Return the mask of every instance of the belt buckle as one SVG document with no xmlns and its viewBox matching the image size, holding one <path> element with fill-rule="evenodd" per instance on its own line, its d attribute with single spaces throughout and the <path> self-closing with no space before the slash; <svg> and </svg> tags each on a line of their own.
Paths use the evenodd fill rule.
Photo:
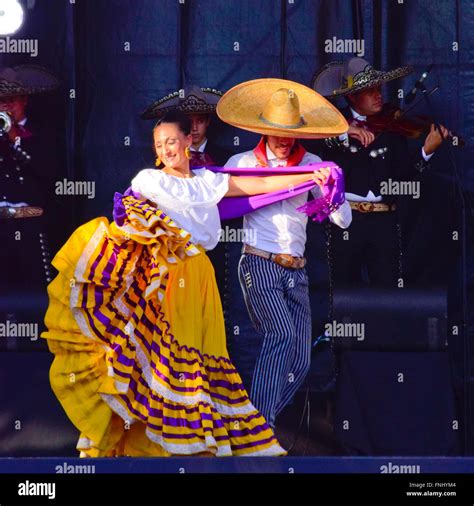
<svg viewBox="0 0 474 506">
<path fill-rule="evenodd" d="M 295 261 L 293 257 L 291 255 L 287 254 L 278 254 L 274 256 L 274 258 L 275 262 L 281 266 L 287 268 L 293 268 Z"/>
<path fill-rule="evenodd" d="M 43 213 L 43 209 L 39 207 L 29 206 L 21 206 L 17 207 L 9 206 L 0 207 L 0 219 L 26 218 L 29 218 L 41 216 Z"/>
<path fill-rule="evenodd" d="M 359 206 L 359 211 L 363 213 L 373 212 L 374 210 L 374 204 L 371 202 L 360 202 L 358 208 Z"/>
</svg>

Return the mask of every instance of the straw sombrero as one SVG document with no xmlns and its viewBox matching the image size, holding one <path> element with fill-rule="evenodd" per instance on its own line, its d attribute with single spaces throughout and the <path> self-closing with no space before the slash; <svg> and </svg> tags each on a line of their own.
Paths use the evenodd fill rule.
<svg viewBox="0 0 474 506">
<path fill-rule="evenodd" d="M 340 135 L 348 130 L 348 124 L 340 112 L 330 103 L 315 91 L 301 84 L 288 80 L 273 78 L 266 78 L 244 82 L 234 87 L 224 94 L 218 103 L 216 113 L 222 121 L 239 128 L 260 134 L 307 139 L 325 138 Z"/>
<path fill-rule="evenodd" d="M 214 114 L 217 103 L 223 94 L 222 92 L 213 88 L 205 88 L 194 85 L 184 86 L 184 89 L 176 91 L 165 96 L 154 102 L 145 109 L 141 114 L 141 119 L 158 119 L 171 110 L 178 110 L 187 114 Z"/>
<path fill-rule="evenodd" d="M 413 72 L 413 67 L 407 66 L 396 68 L 389 71 L 380 71 L 373 68 L 365 59 L 359 57 L 355 57 L 343 62 L 332 62 L 324 66 L 316 72 L 311 81 L 311 87 L 316 91 L 324 96 L 329 98 L 342 96 L 359 91 L 377 86 L 390 81 L 404 77 Z"/>
</svg>

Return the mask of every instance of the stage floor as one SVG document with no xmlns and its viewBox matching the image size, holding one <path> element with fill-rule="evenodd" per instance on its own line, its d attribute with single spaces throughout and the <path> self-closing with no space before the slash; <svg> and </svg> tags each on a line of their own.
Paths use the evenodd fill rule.
<svg viewBox="0 0 474 506">
<path fill-rule="evenodd" d="M 270 458 L 266 457 L 186 458 L 105 458 L 85 459 L 65 457 L 49 458 L 0 458 L 0 474 L 76 474 L 109 473 L 117 474 L 124 473 L 151 474 L 218 473 L 231 473 L 334 474 L 356 473 L 373 474 L 427 474 L 431 473 L 456 474 L 474 473 L 474 457 L 404 457 L 388 456 L 386 457 L 290 457 Z"/>
</svg>

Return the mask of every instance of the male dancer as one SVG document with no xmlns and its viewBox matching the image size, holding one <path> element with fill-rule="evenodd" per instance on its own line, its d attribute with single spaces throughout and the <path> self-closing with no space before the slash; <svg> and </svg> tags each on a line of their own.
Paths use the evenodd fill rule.
<svg viewBox="0 0 474 506">
<path fill-rule="evenodd" d="M 239 278 L 251 320 L 263 339 L 263 345 L 255 368 L 250 397 L 273 428 L 278 414 L 291 399 L 302 383 L 310 367 L 311 315 L 305 254 L 307 215 L 296 210 L 308 200 L 308 192 L 283 201 L 278 202 L 244 216 L 244 237 L 256 239 L 252 244 L 244 244 L 239 267 Z M 217 113 L 222 120 L 248 130 L 264 135 L 254 150 L 235 155 L 228 160 L 225 167 L 283 167 L 303 165 L 321 161 L 319 157 L 307 152 L 298 142 L 298 137 L 315 138 L 328 137 L 328 131 L 346 132 L 347 124 L 337 110 L 317 93 L 302 85 L 281 79 L 261 79 L 242 84 L 229 91 L 218 104 Z M 330 215 L 330 220 L 342 228 L 348 227 L 351 221 L 351 208 L 345 203 Z M 314 198 L 322 197 L 318 186 L 312 191 Z"/>
</svg>

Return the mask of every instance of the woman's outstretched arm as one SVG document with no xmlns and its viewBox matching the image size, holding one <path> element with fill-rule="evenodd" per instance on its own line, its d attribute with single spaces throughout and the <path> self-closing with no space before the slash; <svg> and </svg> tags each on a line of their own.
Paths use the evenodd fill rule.
<svg viewBox="0 0 474 506">
<path fill-rule="evenodd" d="M 225 196 L 230 197 L 248 196 L 268 193 L 289 188 L 305 182 L 313 180 L 319 185 L 323 185 L 327 180 L 330 171 L 327 167 L 310 173 L 290 175 L 255 177 L 233 176 L 229 177 L 229 189 Z"/>
</svg>

